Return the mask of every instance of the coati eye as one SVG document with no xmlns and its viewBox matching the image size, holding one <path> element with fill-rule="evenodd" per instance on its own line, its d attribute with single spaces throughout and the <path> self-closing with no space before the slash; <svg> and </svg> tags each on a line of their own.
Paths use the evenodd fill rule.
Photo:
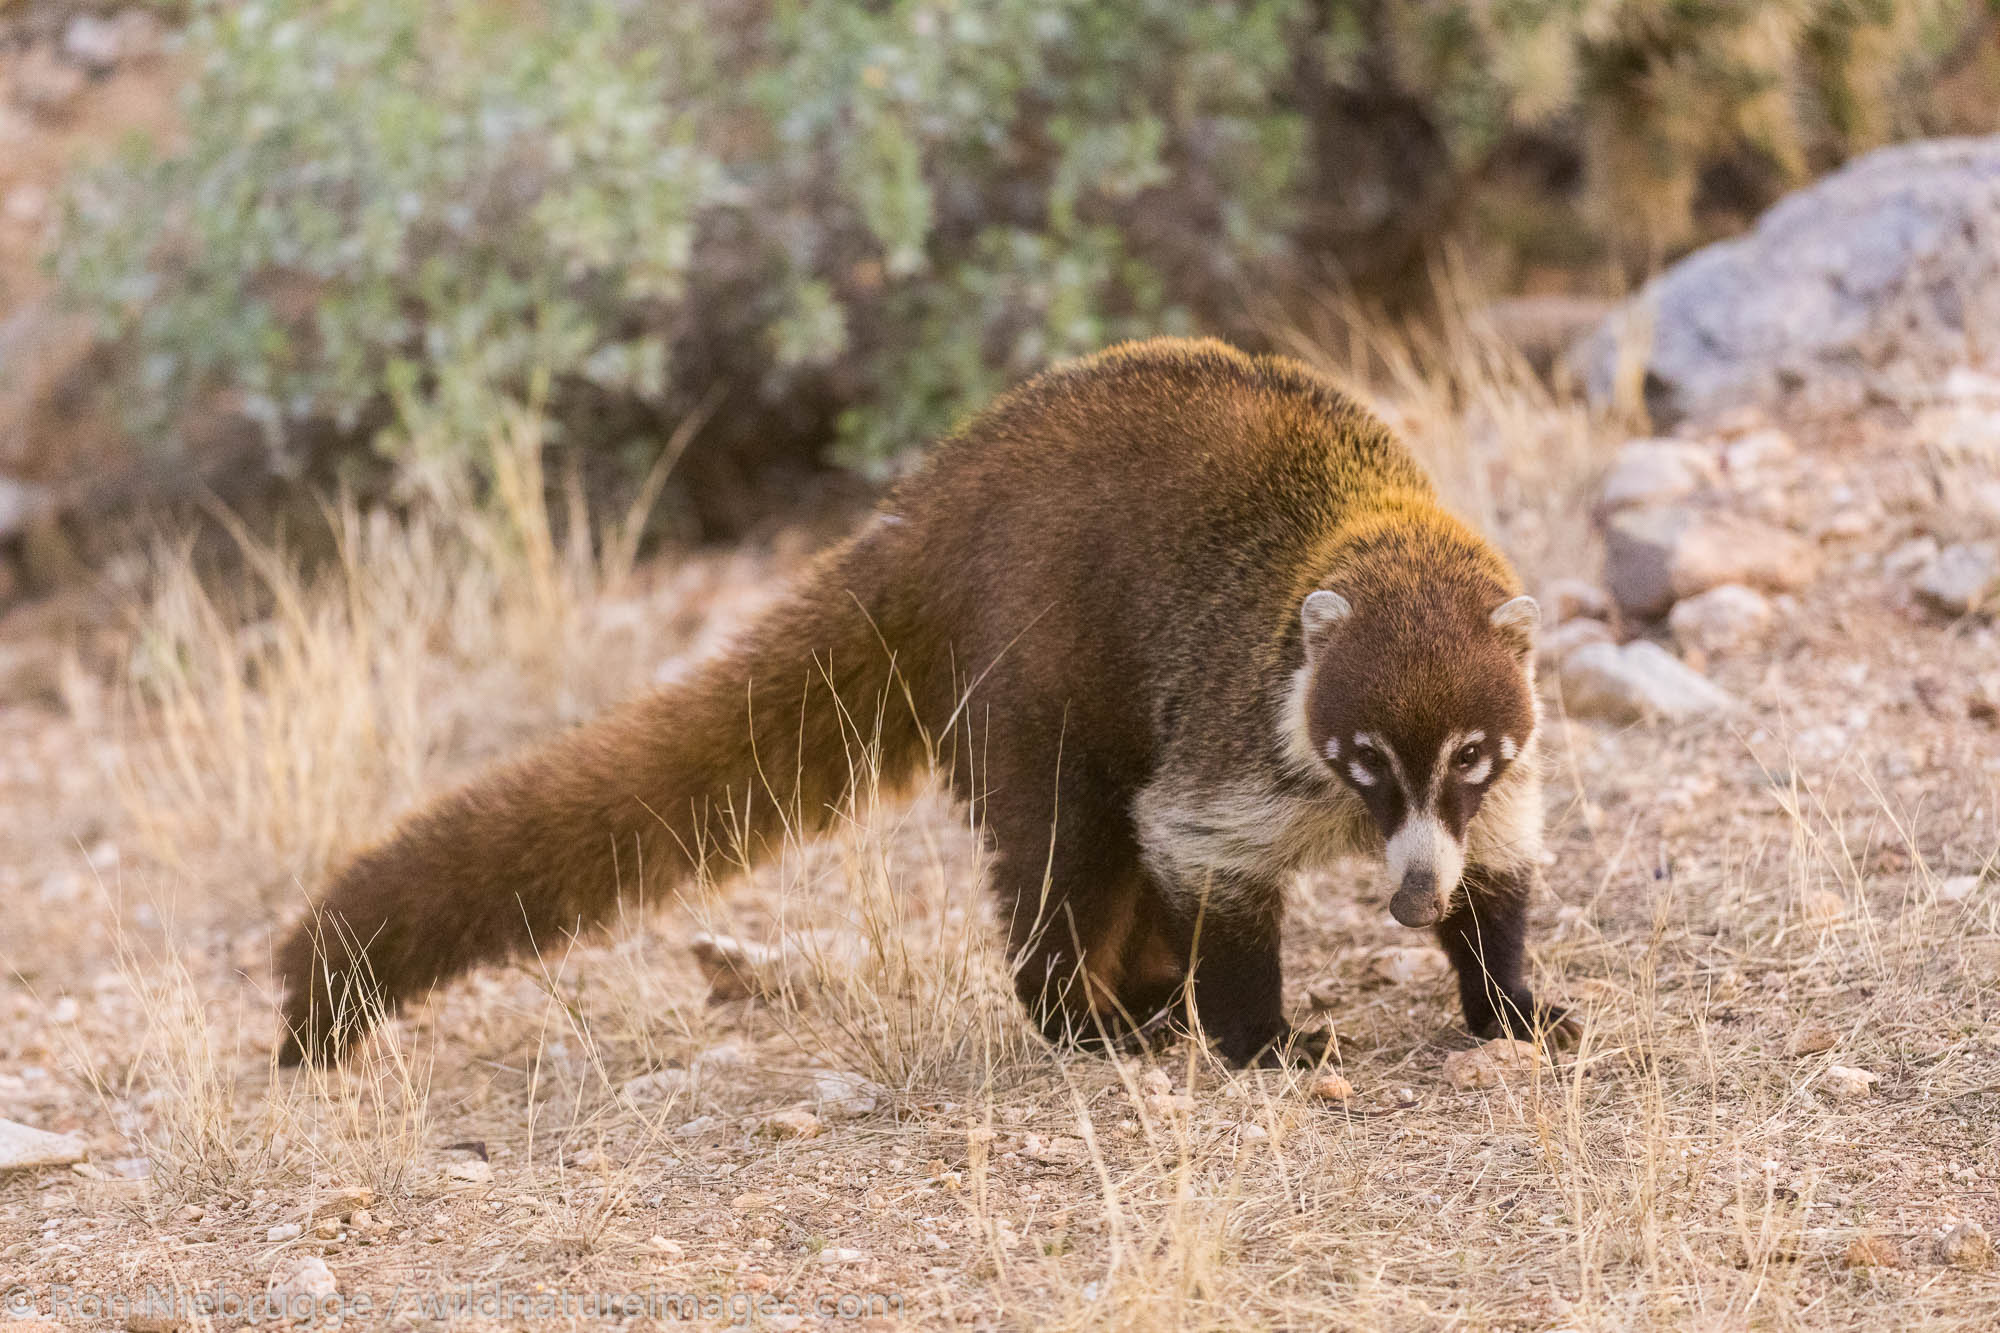
<svg viewBox="0 0 2000 1333">
<path fill-rule="evenodd" d="M 1466 744 L 1455 753 L 1453 761 L 1456 767 L 1462 771 L 1470 771 L 1479 761 L 1481 752 L 1478 744 Z"/>
<path fill-rule="evenodd" d="M 1357 743 L 1353 755 L 1354 759 L 1368 770 L 1378 772 L 1383 768 L 1383 757 L 1379 749 L 1372 745 L 1364 743 Z"/>
</svg>

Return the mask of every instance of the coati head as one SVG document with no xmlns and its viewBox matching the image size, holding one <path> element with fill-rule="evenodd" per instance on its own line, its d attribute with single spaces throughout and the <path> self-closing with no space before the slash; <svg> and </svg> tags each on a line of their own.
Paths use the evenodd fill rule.
<svg viewBox="0 0 2000 1333">
<path fill-rule="evenodd" d="M 1394 590 L 1381 586 L 1312 592 L 1301 606 L 1306 659 L 1305 730 L 1315 756 L 1362 800 L 1385 840 L 1395 920 L 1407 926 L 1431 926 L 1445 915 L 1462 876 L 1468 827 L 1487 793 L 1528 750 L 1537 718 L 1533 692 L 1533 636 L 1540 617 L 1536 602 L 1481 580 L 1420 582 Z"/>
</svg>

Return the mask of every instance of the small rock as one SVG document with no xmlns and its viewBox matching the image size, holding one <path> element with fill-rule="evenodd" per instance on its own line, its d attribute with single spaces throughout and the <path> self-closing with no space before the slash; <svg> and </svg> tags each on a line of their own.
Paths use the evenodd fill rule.
<svg viewBox="0 0 2000 1333">
<path fill-rule="evenodd" d="M 689 1138 L 697 1137 L 723 1125 L 720 1118 L 710 1115 L 700 1115 L 692 1118 L 674 1129 L 673 1133 L 678 1137 Z"/>
<path fill-rule="evenodd" d="M 1540 666 L 1555 668 L 1574 650 L 1588 643 L 1615 644 L 1616 640 L 1611 628 L 1600 619 L 1572 619 L 1537 637 L 1537 653 Z"/>
<path fill-rule="evenodd" d="M 762 1210 L 769 1207 L 776 1202 L 776 1197 L 768 1193 L 752 1191 L 736 1196 L 731 1202 L 731 1210 L 739 1215 Z"/>
<path fill-rule="evenodd" d="M 1419 946 L 1390 946 L 1376 950 L 1370 957 L 1368 965 L 1370 974 L 1379 980 L 1399 985 L 1436 979 L 1443 976 L 1449 967 L 1449 963 L 1440 950 Z"/>
<path fill-rule="evenodd" d="M 1610 618 L 1613 608 L 1609 593 L 1597 585 L 1578 578 L 1557 578 L 1545 585 L 1541 593 L 1540 604 L 1546 625 L 1552 628 L 1577 620 L 1605 621 Z"/>
<path fill-rule="evenodd" d="M 1829 515 L 1813 529 L 1815 537 L 1822 542 L 1838 542 L 1858 540 L 1875 532 L 1882 520 L 1880 516 L 1859 508 L 1843 508 Z"/>
<path fill-rule="evenodd" d="M 318 1219 L 313 1225 L 313 1233 L 316 1238 L 327 1240 L 337 1239 L 341 1231 L 341 1223 L 337 1218 L 329 1216 Z"/>
<path fill-rule="evenodd" d="M 759 1132 L 775 1138 L 801 1140 L 814 1138 L 823 1132 L 824 1126 L 818 1116 L 802 1108 L 792 1108 L 766 1116 L 760 1123 Z"/>
<path fill-rule="evenodd" d="M 476 1185 L 485 1185 L 493 1183 L 494 1175 L 490 1162 L 474 1159 L 447 1163 L 443 1169 L 444 1178 L 453 1182 Z"/>
<path fill-rule="evenodd" d="M 82 1140 L 74 1136 L 52 1133 L 10 1120 L 0 1119 L 0 1171 L 25 1170 L 73 1165 L 85 1160 L 86 1148 Z"/>
<path fill-rule="evenodd" d="M 1722 458 L 1724 468 L 1735 479 L 1791 461 L 1798 453 L 1797 446 L 1787 433 L 1774 427 L 1767 427 L 1739 436 L 1724 447 Z"/>
<path fill-rule="evenodd" d="M 1869 1095 L 1879 1081 L 1879 1075 L 1862 1069 L 1839 1065 L 1831 1065 L 1824 1071 L 1820 1081 L 1821 1088 L 1837 1100 L 1855 1100 Z"/>
<path fill-rule="evenodd" d="M 1805 893 L 1801 901 L 1801 915 L 1808 924 L 1820 926 L 1832 924 L 1844 918 L 1847 912 L 1847 903 L 1840 894 L 1826 890 L 1813 890 Z"/>
<path fill-rule="evenodd" d="M 1959 903 L 1969 900 L 1977 891 L 1981 882 L 1981 876 L 1976 874 L 1949 877 L 1940 883 L 1938 889 L 1938 896 L 1941 901 Z"/>
<path fill-rule="evenodd" d="M 1243 1144 L 1253 1144 L 1267 1142 L 1270 1137 L 1268 1130 L 1261 1125 L 1253 1123 L 1245 1123 L 1237 1126 L 1239 1142 Z"/>
<path fill-rule="evenodd" d="M 1826 1023 L 1808 1022 L 1797 1028 L 1788 1041 L 1786 1049 L 1791 1056 L 1800 1057 L 1821 1053 L 1834 1048 L 1838 1041 L 1838 1032 Z"/>
<path fill-rule="evenodd" d="M 1726 583 L 1674 604 L 1668 620 L 1678 644 L 1711 655 L 1724 654 L 1751 645 L 1767 631 L 1774 617 L 1771 603 L 1765 596 L 1743 584 Z"/>
<path fill-rule="evenodd" d="M 1909 577 L 1926 568 L 1937 558 L 1940 548 L 1934 537 L 1924 535 L 1903 542 L 1884 555 L 1882 561 L 1882 572 L 1889 577 Z"/>
<path fill-rule="evenodd" d="M 1987 611 L 2000 596 L 2000 542 L 1957 543 L 1942 549 L 1917 577 L 1916 590 L 1923 600 L 1941 612 L 1956 617 Z"/>
<path fill-rule="evenodd" d="M 646 1106 L 669 1101 L 688 1092 L 694 1077 L 688 1069 L 669 1068 L 652 1071 L 629 1079 L 620 1085 L 620 1095 L 628 1101 L 641 1106 Z"/>
<path fill-rule="evenodd" d="M 1146 1070 L 1141 1079 L 1141 1090 L 1148 1094 L 1167 1094 L 1172 1092 L 1173 1088 L 1171 1077 L 1162 1069 L 1155 1067 Z"/>
<path fill-rule="evenodd" d="M 362 1207 L 353 1210 L 348 1219 L 349 1227 L 358 1232 L 367 1232 L 375 1226 L 375 1219 L 370 1209 Z"/>
<path fill-rule="evenodd" d="M 1402 1109 L 1413 1108 L 1419 1104 L 1419 1096 L 1413 1088 L 1405 1086 L 1384 1089 L 1376 1095 L 1378 1102 L 1387 1107 Z"/>
<path fill-rule="evenodd" d="M 281 1243 L 296 1239 L 302 1235 L 304 1230 L 302 1225 L 298 1223 L 285 1223 L 272 1226 L 266 1231 L 266 1241 L 272 1243 Z"/>
<path fill-rule="evenodd" d="M 1486 1089 L 1498 1086 L 1513 1075 L 1524 1079 L 1547 1061 L 1539 1045 L 1510 1038 L 1498 1038 L 1471 1049 L 1454 1052 L 1445 1059 L 1444 1073 L 1453 1088 L 1462 1091 Z"/>
<path fill-rule="evenodd" d="M 310 1203 L 304 1211 L 305 1220 L 312 1221 L 324 1217 L 340 1218 L 348 1215 L 357 1209 L 366 1209 L 374 1200 L 374 1190 L 365 1186 L 343 1186 L 334 1188 Z"/>
<path fill-rule="evenodd" d="M 851 1248 L 829 1247 L 820 1251 L 819 1258 L 821 1263 L 828 1266 L 857 1264 L 865 1261 L 867 1257 L 866 1252 Z"/>
<path fill-rule="evenodd" d="M 1618 607 L 1628 615 L 1647 621 L 1664 615 L 1675 602 L 1727 583 L 1739 583 L 1771 592 L 1796 590 L 1811 582 L 1819 570 L 1819 550 L 1787 530 L 1727 513 L 1656 507 L 1621 511 L 1613 516 L 1606 530 L 1606 579 Z"/>
<path fill-rule="evenodd" d="M 1720 476 L 1714 456 L 1707 448 L 1684 441 L 1665 439 L 1644 439 L 1627 442 L 1617 453 L 1600 491 L 1600 509 L 1606 513 L 1636 506 L 1663 504 L 1681 500 L 1719 483 Z"/>
<path fill-rule="evenodd" d="M 1939 1261 L 1951 1267 L 1970 1270 L 1981 1270 L 1989 1266 L 1993 1258 L 1994 1248 L 1986 1229 L 1978 1221 L 1964 1220 L 1949 1225 L 1936 1237 L 1935 1248 Z"/>
<path fill-rule="evenodd" d="M 339 1295 L 338 1283 L 323 1259 L 316 1255 L 294 1255 L 280 1260 L 274 1267 L 267 1282 L 267 1298 L 271 1311 L 288 1322 L 318 1326 L 337 1320 Z"/>
<path fill-rule="evenodd" d="M 1350 1081 L 1339 1074 L 1329 1073 L 1316 1078 L 1308 1092 L 1313 1098 L 1344 1103 L 1351 1101 L 1354 1095 L 1354 1089 Z"/>
<path fill-rule="evenodd" d="M 814 1075 L 814 1092 L 822 1114 L 835 1117 L 853 1117 L 871 1114 L 877 1110 L 885 1091 L 881 1086 L 858 1074 L 844 1071 L 824 1071 Z"/>
<path fill-rule="evenodd" d="M 655 1252 L 668 1257 L 680 1257 L 684 1255 L 684 1248 L 679 1242 L 660 1235 L 653 1235 L 647 1242 L 648 1247 Z"/>
<path fill-rule="evenodd" d="M 1565 706 L 1572 715 L 1622 723 L 1653 717 L 1677 722 L 1727 712 L 1739 707 L 1735 698 L 1652 642 L 1642 640 L 1619 646 L 1606 643 L 1586 644 L 1569 654 L 1561 663 L 1560 682 Z"/>
<path fill-rule="evenodd" d="M 1846 1267 L 1853 1268 L 1877 1267 L 1884 1268 L 1901 1267 L 1902 1257 L 1899 1247 L 1892 1241 L 1883 1237 L 1871 1235 L 1862 1235 L 1851 1240 L 1844 1253 L 1843 1260 Z"/>
</svg>

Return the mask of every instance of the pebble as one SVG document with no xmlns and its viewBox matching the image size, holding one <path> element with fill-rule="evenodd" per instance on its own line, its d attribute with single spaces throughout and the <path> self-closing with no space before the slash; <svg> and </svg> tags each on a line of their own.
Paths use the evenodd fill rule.
<svg viewBox="0 0 2000 1333">
<path fill-rule="evenodd" d="M 495 1176 L 490 1162 L 474 1159 L 447 1163 L 442 1170 L 445 1178 L 454 1182 L 478 1185 L 491 1184 Z"/>
<path fill-rule="evenodd" d="M 868 1115 L 877 1110 L 887 1091 L 881 1086 L 857 1073 L 828 1070 L 814 1075 L 814 1094 L 819 1104 L 818 1110 L 824 1115 L 841 1118 Z"/>
<path fill-rule="evenodd" d="M 1676 603 L 1669 614 L 1669 624 L 1679 645 L 1711 655 L 1725 654 L 1751 645 L 1763 636 L 1773 621 L 1772 602 L 1758 591 L 1742 584 L 1726 583 Z"/>
<path fill-rule="evenodd" d="M 1986 1230 L 1978 1221 L 1964 1220 L 1949 1225 L 1936 1237 L 1935 1248 L 1939 1261 L 1951 1267 L 1970 1270 L 1984 1269 L 1993 1261 L 1994 1247 Z"/>
<path fill-rule="evenodd" d="M 1606 580 L 1616 604 L 1626 615 L 1650 621 L 1666 614 L 1675 602 L 1728 583 L 1737 583 L 1772 592 L 1796 590 L 1811 582 L 1819 571 L 1820 550 L 1789 531 L 1767 523 L 1722 512 L 1672 507 L 1627 510 L 1614 514 L 1606 529 Z"/>
<path fill-rule="evenodd" d="M 1444 1062 L 1444 1074 L 1452 1087 L 1462 1092 L 1497 1087 L 1511 1076 L 1526 1077 L 1547 1061 L 1539 1045 L 1511 1038 L 1498 1038 L 1471 1049 L 1452 1052 Z"/>
<path fill-rule="evenodd" d="M 653 1235 L 647 1242 L 649 1248 L 657 1253 L 670 1257 L 681 1257 L 684 1253 L 684 1248 L 679 1242 L 660 1235 Z"/>
<path fill-rule="evenodd" d="M 1862 1069 L 1840 1065 L 1831 1065 L 1823 1072 L 1819 1084 L 1825 1092 L 1836 1100 L 1854 1100 L 1868 1096 L 1879 1081 L 1879 1075 Z"/>
<path fill-rule="evenodd" d="M 1579 619 L 1598 621 L 1609 620 L 1613 610 L 1610 594 L 1596 584 L 1578 578 L 1557 578 L 1546 584 L 1541 592 L 1540 605 L 1547 625 L 1551 627 L 1563 625 Z"/>
<path fill-rule="evenodd" d="M 759 1127 L 760 1132 L 769 1136 L 784 1139 L 801 1140 L 815 1138 L 823 1132 L 825 1126 L 818 1116 L 802 1108 L 791 1108 L 765 1117 Z"/>
<path fill-rule="evenodd" d="M 1720 483 L 1720 476 L 1714 455 L 1707 448 L 1684 441 L 1665 439 L 1643 439 L 1626 442 L 1617 453 L 1600 489 L 1600 508 L 1607 513 L 1629 507 L 1667 503 L 1680 500 Z"/>
<path fill-rule="evenodd" d="M 284 1223 L 270 1227 L 266 1233 L 266 1241 L 272 1243 L 281 1243 L 296 1239 L 302 1235 L 304 1228 L 300 1223 Z"/>
<path fill-rule="evenodd" d="M 1982 876 L 1975 874 L 1948 877 L 1940 883 L 1938 889 L 1938 896 L 1941 901 L 1953 903 L 1962 903 L 1972 898 L 1979 888 Z"/>
<path fill-rule="evenodd" d="M 1948 615 L 1963 616 L 1989 610 L 2000 596 L 2000 542 L 1987 541 L 1955 544 L 1944 548 L 1917 574 L 1915 587 L 1918 594 L 1928 605 Z"/>
<path fill-rule="evenodd" d="M 1354 1097 L 1354 1089 L 1350 1081 L 1341 1075 L 1332 1072 L 1318 1077 L 1312 1084 L 1308 1092 L 1313 1098 L 1344 1103 L 1348 1102 Z"/>
<path fill-rule="evenodd" d="M 1807 923 L 1815 925 L 1828 925 L 1843 919 L 1847 913 L 1847 902 L 1840 894 L 1826 890 L 1812 890 L 1803 894 L 1801 902 L 1801 915 Z"/>
<path fill-rule="evenodd" d="M 1593 643 L 1615 644 L 1616 638 L 1610 626 L 1597 619 L 1572 619 L 1537 637 L 1537 659 L 1543 667 L 1557 667 L 1570 653 L 1586 644 Z"/>
<path fill-rule="evenodd" d="M 288 1322 L 317 1324 L 328 1322 L 339 1294 L 337 1280 L 322 1258 L 316 1255 L 293 1255 L 281 1259 L 273 1268 L 267 1282 L 267 1294 L 271 1307 Z"/>
</svg>

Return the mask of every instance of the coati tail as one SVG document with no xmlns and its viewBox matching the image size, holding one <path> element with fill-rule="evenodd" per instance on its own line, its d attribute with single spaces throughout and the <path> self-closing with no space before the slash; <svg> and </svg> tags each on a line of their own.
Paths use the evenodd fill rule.
<svg viewBox="0 0 2000 1333">
<path fill-rule="evenodd" d="M 705 663 L 691 679 L 657 690 L 555 740 L 412 814 L 388 839 L 349 860 L 277 955 L 287 1031 L 280 1057 L 285 1064 L 336 1059 L 382 1016 L 479 963 L 515 956 L 598 925 L 687 879 L 705 855 L 754 858 L 789 831 L 805 836 L 825 826 L 862 778 L 897 783 L 924 761 L 927 742 L 907 680 L 929 665 L 898 659 L 896 644 L 918 642 L 903 620 L 900 595 L 883 580 L 896 561 L 855 559 L 852 545 L 828 558 L 731 650 Z"/>
</svg>

